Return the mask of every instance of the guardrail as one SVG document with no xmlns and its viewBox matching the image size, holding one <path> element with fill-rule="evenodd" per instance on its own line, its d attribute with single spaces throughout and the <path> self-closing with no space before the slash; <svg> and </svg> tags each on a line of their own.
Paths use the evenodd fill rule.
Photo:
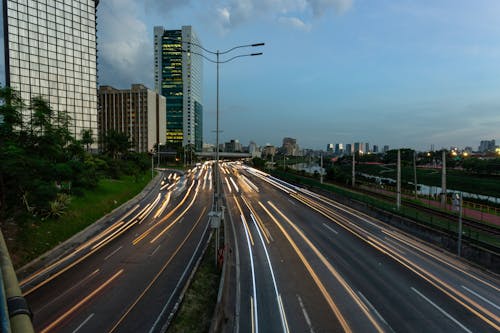
<svg viewBox="0 0 500 333">
<path fill-rule="evenodd" d="M 19 286 L 17 277 L 14 270 L 3 235 L 0 231 L 0 263 L 2 283 L 1 290 L 2 288 L 1 295 L 2 299 L 0 299 L 2 332 L 23 333 L 30 333 L 34 332 L 31 319 L 32 319 L 32 314 L 26 301 L 22 294 Z"/>
</svg>

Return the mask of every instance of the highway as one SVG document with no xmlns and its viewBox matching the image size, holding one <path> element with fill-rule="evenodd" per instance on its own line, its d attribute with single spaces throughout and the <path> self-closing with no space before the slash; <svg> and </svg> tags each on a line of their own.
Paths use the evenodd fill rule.
<svg viewBox="0 0 500 333">
<path fill-rule="evenodd" d="M 402 232 L 351 208 L 301 188 L 287 184 L 264 173 L 237 163 L 226 163 L 220 168 L 229 216 L 229 234 L 233 244 L 231 250 L 235 257 L 234 326 L 226 330 L 230 332 L 499 332 L 500 286 L 498 277 L 478 269 L 450 255 L 423 243 Z"/>
<path fill-rule="evenodd" d="M 208 213 L 213 201 L 212 168 L 208 163 L 201 167 L 192 169 L 184 175 L 177 172 L 164 171 L 162 179 L 141 202 L 128 210 L 119 212 L 109 217 L 112 221 L 110 226 L 77 248 L 73 252 L 21 281 L 22 289 L 34 313 L 34 324 L 36 332 L 160 332 L 168 320 L 183 287 L 208 239 Z"/>
</svg>

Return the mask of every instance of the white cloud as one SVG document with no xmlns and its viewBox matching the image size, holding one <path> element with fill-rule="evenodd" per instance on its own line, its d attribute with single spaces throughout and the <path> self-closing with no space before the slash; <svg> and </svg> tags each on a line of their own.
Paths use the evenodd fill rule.
<svg viewBox="0 0 500 333">
<path fill-rule="evenodd" d="M 306 31 L 310 31 L 311 29 L 311 24 L 307 24 L 305 23 L 300 19 L 296 17 L 280 17 L 277 21 L 285 25 L 291 26 L 297 29 L 298 30 Z"/>
<path fill-rule="evenodd" d="M 319 17 L 323 15 L 327 11 L 332 8 L 336 14 L 342 14 L 349 10 L 352 6 L 353 0 L 307 0 L 308 4 L 310 5 L 312 10 L 315 17 Z"/>
<path fill-rule="evenodd" d="M 143 83 L 152 89 L 152 36 L 149 36 L 146 25 L 138 16 L 139 10 L 137 2 L 130 0 L 103 0 L 98 8 L 98 26 L 99 68 L 100 84 L 114 85 L 118 88 L 125 88 L 133 83 Z"/>
<path fill-rule="evenodd" d="M 322 16 L 330 10 L 339 15 L 344 13 L 351 8 L 353 0 L 228 0 L 220 2 L 218 8 L 219 13 L 223 10 L 231 20 L 225 20 L 225 16 L 218 15 L 219 23 L 226 30 L 243 23 L 252 20 L 265 17 L 275 19 L 282 23 L 287 23 L 296 28 L 306 29 L 310 30 L 313 22 L 308 22 L 303 18 L 308 17 L 309 21 Z"/>
</svg>

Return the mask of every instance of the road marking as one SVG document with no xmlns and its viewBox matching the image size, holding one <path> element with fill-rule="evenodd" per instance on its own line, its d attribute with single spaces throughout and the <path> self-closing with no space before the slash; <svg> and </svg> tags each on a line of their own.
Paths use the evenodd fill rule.
<svg viewBox="0 0 500 333">
<path fill-rule="evenodd" d="M 250 260 L 252 277 L 253 295 L 253 299 L 255 300 L 251 302 L 253 303 L 252 310 L 253 310 L 252 323 L 253 332 L 258 333 L 258 317 L 257 306 L 256 285 L 255 270 L 254 265 L 252 249 L 252 246 L 250 242 L 249 231 L 247 228 L 244 228 L 247 242 Z M 243 221 L 244 219 L 243 215 L 242 214 L 241 217 Z M 255 321 L 255 325 L 254 327 L 254 323 Z"/>
<path fill-rule="evenodd" d="M 253 215 L 254 214 L 250 214 L 251 218 L 257 230 L 259 237 L 260 240 L 265 253 L 268 265 L 271 275 L 276 297 L 278 304 L 281 319 L 282 327 L 284 332 L 289 332 L 285 313 L 281 303 L 281 296 L 278 291 L 277 285 L 273 268 L 270 259 L 262 234 L 260 231 L 259 227 Z"/>
<path fill-rule="evenodd" d="M 77 332 L 92 318 L 95 314 L 96 313 L 93 313 L 87 317 L 72 333 L 76 333 Z"/>
<path fill-rule="evenodd" d="M 326 288 L 317 275 L 304 255 L 300 250 L 294 241 L 282 225 L 270 211 L 259 201 L 259 204 L 269 216 L 280 230 L 296 253 L 309 273 L 316 285 L 320 291 L 337 319 L 345 332 L 352 332 L 352 331 L 344 317 L 342 315 L 339 309 L 328 292 L 327 292 Z M 268 202 L 268 204 L 272 205 L 272 203 Z M 272 208 L 276 209 L 275 207 Z"/>
<path fill-rule="evenodd" d="M 84 283 L 88 280 L 89 280 L 101 270 L 97 269 L 94 271 L 86 277 L 61 294 L 54 298 L 49 302 L 44 305 L 44 306 L 37 310 L 38 314 L 42 312 L 42 310 L 56 302 L 62 297 L 66 295 Z"/>
<path fill-rule="evenodd" d="M 368 310 L 368 309 L 361 300 L 348 283 L 319 250 L 293 222 L 280 210 L 271 202 L 269 200 L 268 203 L 296 232 L 306 243 L 309 247 L 315 254 L 335 278 L 343 287 L 347 294 L 349 294 L 354 302 L 358 305 L 361 310 L 372 324 L 377 332 L 384 332 L 377 321 Z M 347 331 L 348 327 L 343 329 Z"/>
<path fill-rule="evenodd" d="M 287 199 L 293 206 L 297 206 L 297 205 L 293 200 L 289 199 Z"/>
<path fill-rule="evenodd" d="M 339 232 L 327 225 L 328 224 L 323 223 L 323 226 L 330 230 L 331 231 L 335 234 L 337 235 L 338 233 Z"/>
<path fill-rule="evenodd" d="M 500 307 L 496 304 L 479 294 L 470 289 L 463 285 L 462 284 L 462 288 L 463 288 L 471 293 L 481 299 L 485 302 L 491 305 L 497 309 L 498 310 L 500 310 Z"/>
<path fill-rule="evenodd" d="M 445 311 L 440 307 L 433 302 L 428 298 L 413 287 L 411 287 L 412 290 L 425 300 L 432 305 L 444 315 L 455 323 L 467 332 L 472 333 L 472 331 L 471 331 L 457 320 L 452 316 Z"/>
<path fill-rule="evenodd" d="M 392 328 L 382 316 L 371 303 L 361 292 L 362 291 L 358 291 L 359 296 L 360 296 L 363 301 L 377 316 L 389 329 L 391 332 L 395 332 L 394 331 Z"/>
<path fill-rule="evenodd" d="M 154 255 L 159 249 L 161 245 L 158 245 L 153 252 L 149 255 L 150 257 Z"/>
<path fill-rule="evenodd" d="M 74 312 L 93 297 L 97 294 L 114 280 L 125 271 L 121 269 L 100 286 L 91 293 L 84 298 L 75 305 L 54 321 L 49 325 L 43 329 L 40 333 L 44 333 L 50 331 Z"/>
<path fill-rule="evenodd" d="M 314 333 L 314 328 L 313 330 L 312 324 L 307 312 L 300 296 L 297 293 L 297 298 L 307 324 L 308 324 L 310 333 Z"/>
<path fill-rule="evenodd" d="M 114 250 L 114 251 L 104 258 L 104 260 L 107 260 L 108 259 L 116 253 L 123 247 L 121 246 L 118 247 L 118 248 Z"/>
</svg>

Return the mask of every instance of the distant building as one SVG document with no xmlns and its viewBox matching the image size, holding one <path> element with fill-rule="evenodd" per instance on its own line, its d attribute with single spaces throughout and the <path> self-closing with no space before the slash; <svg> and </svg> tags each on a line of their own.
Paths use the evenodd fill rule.
<svg viewBox="0 0 500 333">
<path fill-rule="evenodd" d="M 470 153 L 469 154 L 473 152 L 473 148 L 469 146 L 468 146 L 464 148 L 464 152 Z"/>
<path fill-rule="evenodd" d="M 215 152 L 215 145 L 208 143 L 204 143 L 202 147 L 202 151 L 205 152 Z"/>
<path fill-rule="evenodd" d="M 199 46 L 200 42 L 191 26 L 184 26 L 179 30 L 165 30 L 160 26 L 155 26 L 154 31 L 154 69 L 155 91 L 167 98 L 166 106 L 167 128 L 166 126 L 167 145 L 171 147 L 193 145 L 197 151 L 202 151 L 203 134 L 202 77 L 203 72 L 202 50 Z"/>
<path fill-rule="evenodd" d="M 359 153 L 363 153 L 367 152 L 365 150 L 366 147 L 364 143 L 362 142 L 355 142 L 353 151 Z"/>
<path fill-rule="evenodd" d="M 131 89 L 119 90 L 109 86 L 101 86 L 99 89 L 99 133 L 104 134 L 111 129 L 128 134 L 132 141 L 132 150 L 139 152 L 147 152 L 154 148 L 154 144 L 164 144 L 166 139 L 164 128 L 166 124 L 165 106 L 166 98 L 160 95 L 141 84 L 132 84 Z"/>
<path fill-rule="evenodd" d="M 334 152 L 335 146 L 333 143 L 329 143 L 331 144 L 327 144 L 327 146 L 326 151 L 329 152 Z"/>
<path fill-rule="evenodd" d="M 262 152 L 262 157 L 274 157 L 276 154 L 276 147 L 268 143 L 263 147 Z"/>
<path fill-rule="evenodd" d="M 365 144 L 364 153 L 369 153 L 370 151 L 370 146 L 368 142 L 366 143 Z"/>
<path fill-rule="evenodd" d="M 373 153 L 378 153 L 379 151 L 378 145 L 373 145 L 373 150 L 372 148 Z"/>
<path fill-rule="evenodd" d="M 0 61 L 0 83 L 4 86 L 9 86 L 19 92 L 22 99 L 29 105 L 32 98 L 40 96 L 49 103 L 55 114 L 61 111 L 66 112 L 71 119 L 68 129 L 74 137 L 80 138 L 82 130 L 91 130 L 97 136 L 98 128 L 96 14 L 99 0 L 48 1 L 44 0 L 3 0 L 1 9 L 2 13 L 2 45 L 0 52 L 4 56 Z M 29 108 L 22 109 L 24 121 L 28 121 L 33 111 Z"/>
<path fill-rule="evenodd" d="M 299 154 L 299 147 L 296 141 L 297 140 L 293 138 L 285 137 L 283 140 L 282 149 L 281 147 L 282 152 L 284 155 L 293 156 L 298 156 Z"/>
<path fill-rule="evenodd" d="M 242 146 L 238 139 L 237 141 L 233 139 L 228 142 L 225 143 L 224 150 L 226 152 L 242 152 Z"/>
<path fill-rule="evenodd" d="M 261 157 L 261 152 L 258 145 L 254 142 L 252 140 L 249 144 L 248 149 L 248 153 L 250 153 L 252 157 Z"/>
<path fill-rule="evenodd" d="M 335 153 L 336 155 L 340 155 L 344 153 L 344 147 L 343 143 L 339 143 L 335 144 Z"/>
<path fill-rule="evenodd" d="M 345 154 L 347 155 L 351 155 L 352 153 L 353 148 L 352 144 L 349 143 L 345 145 L 346 149 L 345 147 Z"/>
<path fill-rule="evenodd" d="M 484 152 L 488 152 L 495 151 L 495 141 L 494 139 L 492 140 L 484 140 L 480 141 L 480 144 L 478 148 L 478 151 L 484 153 Z"/>
<path fill-rule="evenodd" d="M 389 145 L 384 145 L 383 149 L 383 153 L 386 153 L 390 150 Z"/>
</svg>

